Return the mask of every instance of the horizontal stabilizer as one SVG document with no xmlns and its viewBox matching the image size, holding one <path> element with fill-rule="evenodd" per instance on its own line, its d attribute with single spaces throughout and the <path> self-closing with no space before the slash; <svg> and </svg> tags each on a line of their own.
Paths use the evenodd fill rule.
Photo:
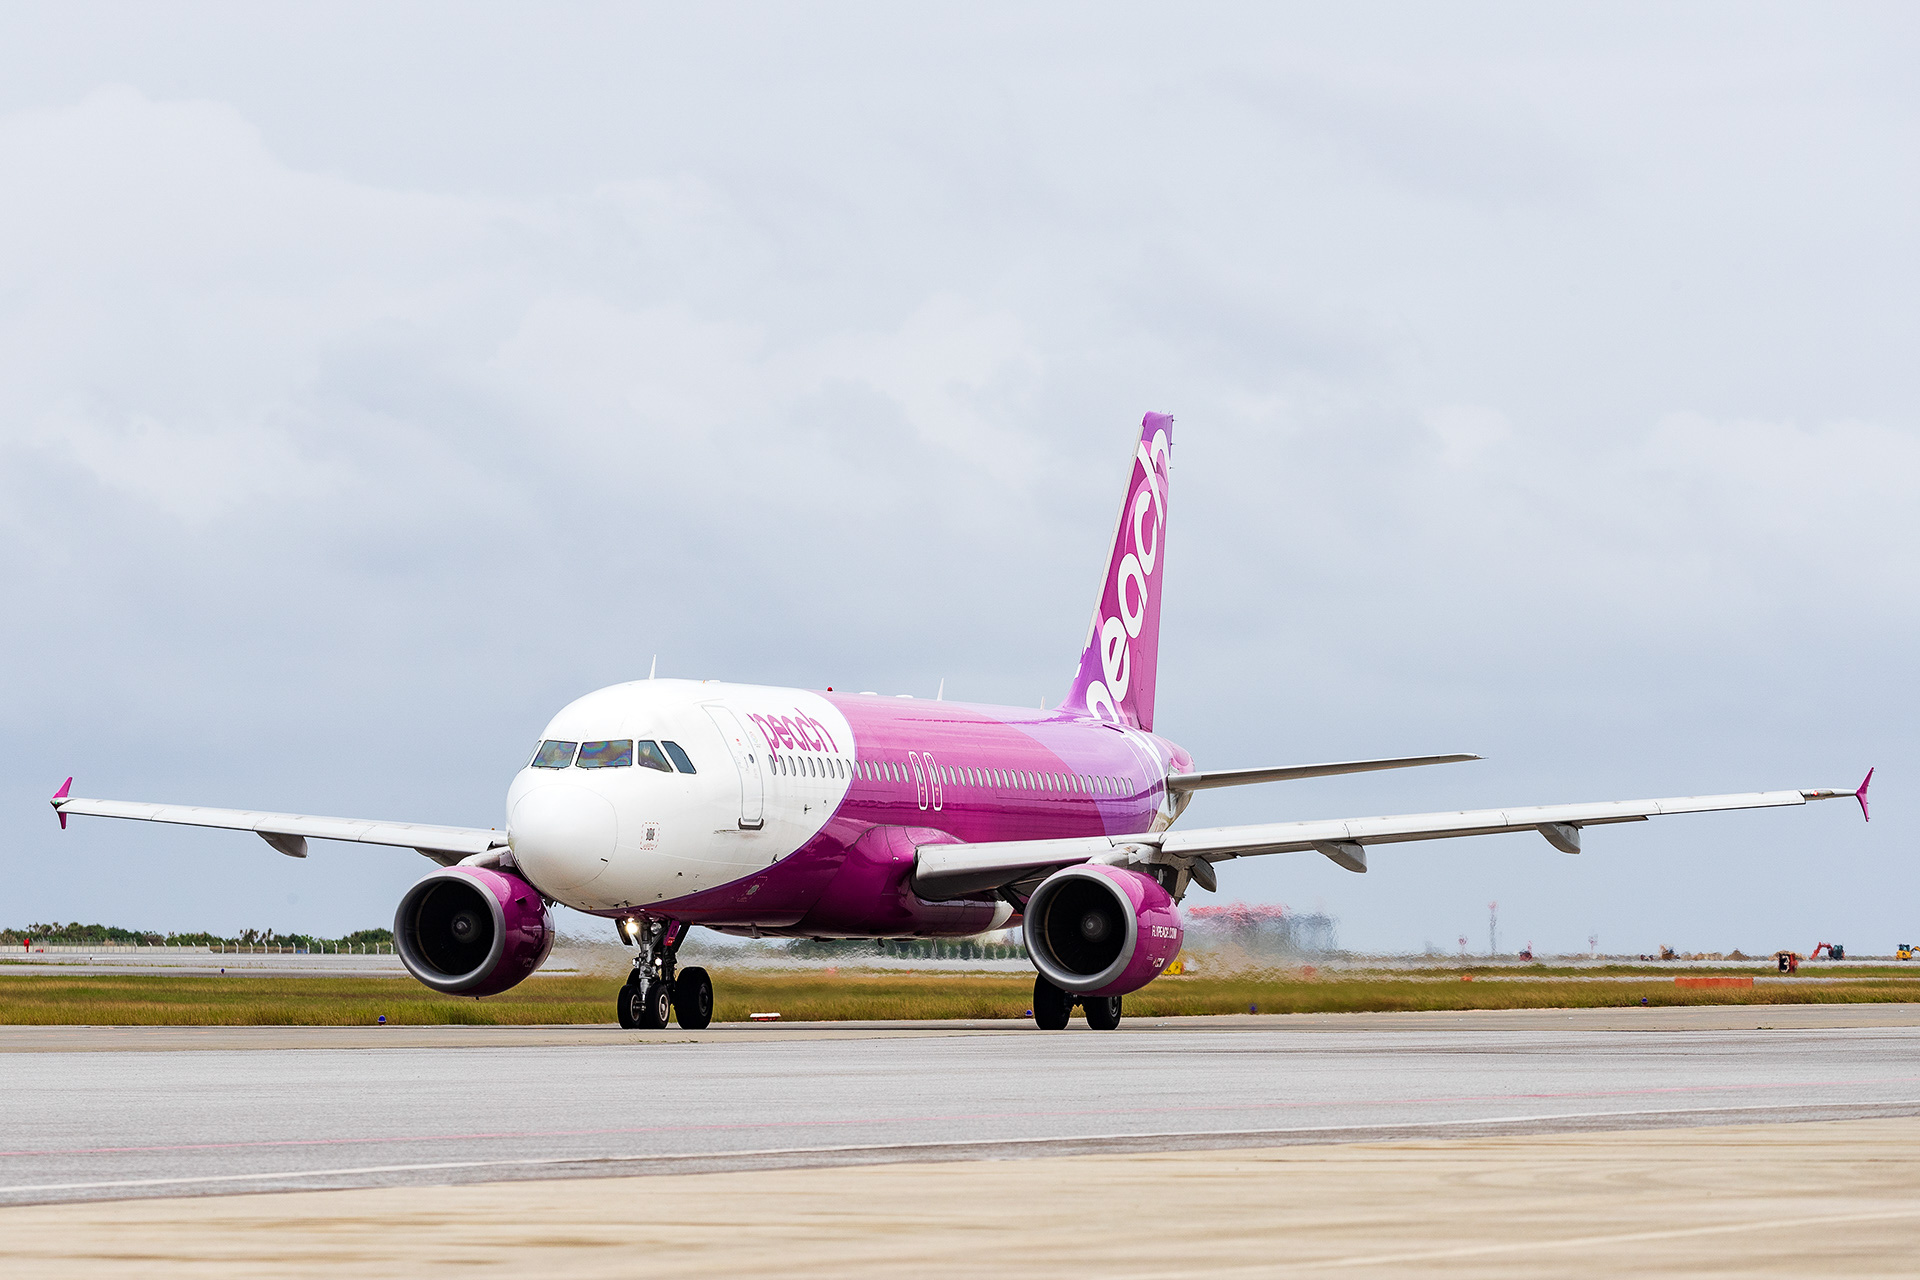
<svg viewBox="0 0 1920 1280">
<path fill-rule="evenodd" d="M 1480 760 L 1480 756 L 1469 754 L 1435 755 L 1352 761 L 1281 767 L 1210 771 L 1171 775 L 1165 780 L 1169 791 L 1193 791 L 1213 788 L 1302 779 L 1457 762 Z"/>
</svg>

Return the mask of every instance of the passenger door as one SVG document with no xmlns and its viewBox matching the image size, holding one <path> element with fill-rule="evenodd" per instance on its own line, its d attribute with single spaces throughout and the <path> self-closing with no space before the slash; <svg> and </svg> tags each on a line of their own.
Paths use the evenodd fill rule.
<svg viewBox="0 0 1920 1280">
<path fill-rule="evenodd" d="M 740 778 L 741 793 L 739 828 L 757 830 L 764 826 L 764 750 L 736 714 L 722 704 L 708 704 L 704 707 L 725 740 L 732 755 Z"/>
</svg>

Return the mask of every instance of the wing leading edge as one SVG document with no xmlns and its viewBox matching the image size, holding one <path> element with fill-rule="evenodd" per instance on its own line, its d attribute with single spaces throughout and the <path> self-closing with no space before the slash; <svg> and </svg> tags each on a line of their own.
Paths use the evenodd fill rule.
<svg viewBox="0 0 1920 1280">
<path fill-rule="evenodd" d="M 1535 806 L 1487 810 L 1291 822 L 1141 834 L 979 844 L 928 844 L 917 848 L 913 887 L 922 898 L 938 900 L 996 890 L 1036 878 L 1060 867 L 1088 861 L 1168 863 L 1190 871 L 1205 888 L 1213 878 L 1209 864 L 1244 856 L 1317 851 L 1350 870 L 1364 872 L 1368 845 L 1530 831 L 1540 833 L 1554 847 L 1568 853 L 1580 852 L 1582 828 L 1677 814 L 1791 806 L 1838 797 L 1855 797 L 1866 813 L 1866 783 L 1856 790 L 1810 789 L 1645 800 Z"/>
<path fill-rule="evenodd" d="M 1167 789 L 1174 791 L 1190 791 L 1280 781 L 1296 780 L 1429 765 L 1480 760 L 1478 755 L 1458 753 L 1452 754 L 1364 760 L 1293 766 L 1210 771 L 1169 775 L 1166 780 Z"/>
<path fill-rule="evenodd" d="M 508 836 L 504 831 L 371 820 L 69 797 L 71 778 L 51 801 L 64 826 L 69 815 L 96 816 L 254 832 L 283 854 L 305 858 L 307 838 L 315 838 L 412 848 L 435 861 L 449 864 L 507 846 Z"/>
</svg>

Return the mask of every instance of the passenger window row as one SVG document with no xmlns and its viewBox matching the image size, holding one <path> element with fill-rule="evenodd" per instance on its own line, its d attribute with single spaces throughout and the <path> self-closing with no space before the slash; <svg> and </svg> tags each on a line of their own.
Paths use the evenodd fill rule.
<svg viewBox="0 0 1920 1280">
<path fill-rule="evenodd" d="M 574 767 L 594 769 L 639 766 L 667 773 L 695 774 L 696 770 L 689 756 L 676 742 L 645 740 L 608 740 L 579 743 L 559 740 L 547 740 L 541 744 L 531 762 L 531 767 L 551 769 Z"/>
<path fill-rule="evenodd" d="M 934 769 L 943 784 L 1009 790 L 1025 790 L 1094 795 L 1124 795 L 1129 793 L 1120 779 L 1110 776 L 936 765 Z M 912 768 L 907 763 L 882 761 L 855 761 L 856 775 L 865 780 L 911 784 L 914 780 Z"/>
<path fill-rule="evenodd" d="M 776 753 L 770 757 L 774 773 L 784 776 L 823 778 L 847 778 L 852 776 L 848 762 L 838 757 L 788 753 L 784 755 Z"/>
<path fill-rule="evenodd" d="M 1129 794 L 1121 779 L 1110 776 L 934 765 L 942 785 L 1075 794 L 1119 796 Z M 772 770 L 779 776 L 824 779 L 855 779 L 911 785 L 915 782 L 911 766 L 903 762 L 847 760 L 841 757 L 800 753 L 776 753 L 770 757 Z"/>
</svg>

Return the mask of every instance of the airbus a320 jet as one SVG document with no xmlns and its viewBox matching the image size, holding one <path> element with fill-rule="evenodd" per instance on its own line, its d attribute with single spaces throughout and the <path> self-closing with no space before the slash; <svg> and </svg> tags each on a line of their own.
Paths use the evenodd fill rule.
<svg viewBox="0 0 1920 1280">
<path fill-rule="evenodd" d="M 1097 606 L 1066 698 L 1052 711 L 690 680 L 642 680 L 593 691 L 558 711 L 508 789 L 504 831 L 76 798 L 64 784 L 52 802 L 61 817 L 92 815 L 253 831 L 280 853 L 303 858 L 313 838 L 409 847 L 442 865 L 405 892 L 394 918 L 395 949 L 415 978 L 441 993 L 481 996 L 505 991 L 534 973 L 553 948 L 552 902 L 613 920 L 636 958 L 616 1005 L 623 1027 L 708 1026 L 714 1005 L 709 974 L 675 961 L 692 926 L 756 938 L 960 938 L 1019 923 L 1036 971 L 1032 1014 L 1041 1028 L 1064 1028 L 1077 1007 L 1095 1029 L 1119 1024 L 1123 997 L 1154 979 L 1182 947 L 1181 901 L 1193 883 L 1214 891 L 1219 862 L 1256 855 L 1317 851 L 1350 872 L 1365 872 L 1371 845 L 1528 831 L 1563 853 L 1579 853 L 1585 828 L 1682 813 L 1789 806 L 1851 794 L 1866 815 L 1868 778 L 1856 790 L 1822 788 L 1188 829 L 1174 825 L 1196 792 L 1208 789 L 1477 759 L 1453 754 L 1216 771 L 1198 769 L 1185 749 L 1154 733 L 1157 650 L 1165 563 L 1172 418 L 1144 416 Z"/>
</svg>

